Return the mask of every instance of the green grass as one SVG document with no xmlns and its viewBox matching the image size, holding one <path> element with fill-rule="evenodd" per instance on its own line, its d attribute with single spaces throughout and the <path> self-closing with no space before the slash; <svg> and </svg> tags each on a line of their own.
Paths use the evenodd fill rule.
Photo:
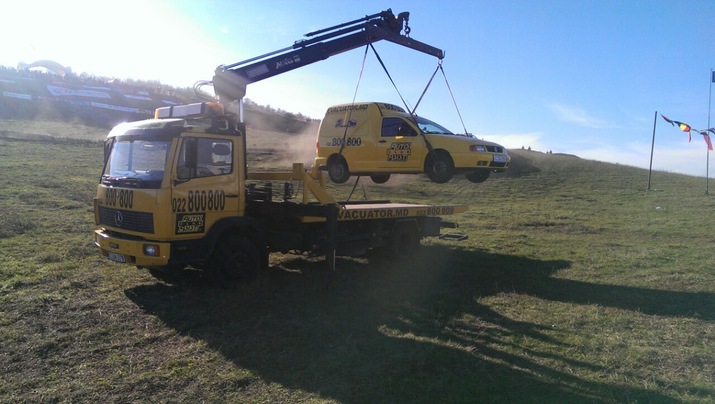
<svg viewBox="0 0 715 404">
<path fill-rule="evenodd" d="M 132 267 L 115 265 L 100 257 L 91 242 L 93 222 L 91 201 L 101 168 L 102 143 L 83 139 L 50 143 L 0 139 L 0 402 L 130 401 L 191 402 L 475 402 L 712 402 L 715 398 L 715 262 L 711 224 L 715 220 L 714 198 L 704 194 L 704 179 L 657 172 L 647 193 L 647 171 L 564 156 L 514 151 L 515 171 L 476 186 L 460 178 L 439 186 L 417 176 L 397 176 L 381 187 L 362 180 L 355 196 L 406 202 L 461 203 L 471 206 L 467 213 L 454 217 L 470 239 L 457 243 L 428 239 L 419 253 L 403 262 L 338 258 L 338 272 L 326 275 L 323 260 L 277 254 L 255 284 L 224 291 L 205 287 L 200 273 L 189 271 L 170 284 Z M 330 185 L 336 195 L 347 197 L 351 187 Z"/>
</svg>

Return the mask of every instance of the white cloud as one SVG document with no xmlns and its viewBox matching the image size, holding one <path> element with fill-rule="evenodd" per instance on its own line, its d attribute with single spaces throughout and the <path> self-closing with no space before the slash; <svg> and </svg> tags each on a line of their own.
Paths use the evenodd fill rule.
<svg viewBox="0 0 715 404">
<path fill-rule="evenodd" d="M 553 103 L 548 106 L 554 113 L 558 119 L 584 127 L 601 129 L 606 128 L 612 128 L 612 125 L 598 118 L 592 116 L 581 108 L 557 103 Z"/>
<path fill-rule="evenodd" d="M 500 134 L 474 134 L 479 138 L 498 143 L 507 148 L 510 149 L 530 148 L 534 150 L 546 151 L 546 146 L 541 141 L 542 133 L 538 132 L 531 133 Z"/>
<path fill-rule="evenodd" d="M 612 147 L 602 145 L 593 148 L 571 149 L 563 152 L 576 155 L 582 158 L 620 164 L 648 169 L 650 165 L 650 144 L 639 142 L 631 142 Z M 677 149 L 660 147 L 656 146 L 653 152 L 653 161 L 652 166 L 653 170 L 670 172 L 703 177 L 706 175 L 706 150 L 698 148 Z M 713 165 L 711 162 L 711 177 Z"/>
<path fill-rule="evenodd" d="M 49 59 L 70 67 L 77 74 L 84 72 L 99 76 L 153 80 L 179 86 L 189 86 L 199 79 L 210 79 L 214 68 L 223 61 L 220 57 L 226 57 L 200 30 L 196 25 L 162 2 L 151 2 L 128 0 L 120 5 L 86 0 L 75 0 L 68 4 L 64 2 L 43 2 L 40 13 L 36 2 L 17 2 L 12 13 L 20 18 L 6 18 L 0 26 L 0 37 L 14 38 L 0 54 L 0 64 L 14 66 L 19 62 L 31 63 L 37 60 Z M 73 10 L 85 10 L 78 14 Z"/>
</svg>

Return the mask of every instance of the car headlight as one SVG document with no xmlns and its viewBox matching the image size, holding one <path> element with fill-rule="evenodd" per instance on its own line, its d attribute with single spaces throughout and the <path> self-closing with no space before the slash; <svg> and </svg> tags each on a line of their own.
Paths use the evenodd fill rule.
<svg viewBox="0 0 715 404">
<path fill-rule="evenodd" d="M 485 152 L 487 151 L 485 146 L 481 145 L 470 145 L 469 149 L 470 149 L 471 152 Z"/>
</svg>

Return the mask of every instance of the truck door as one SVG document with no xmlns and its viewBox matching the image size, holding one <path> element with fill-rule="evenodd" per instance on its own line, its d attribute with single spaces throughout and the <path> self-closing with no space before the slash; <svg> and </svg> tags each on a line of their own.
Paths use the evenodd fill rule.
<svg viewBox="0 0 715 404">
<path fill-rule="evenodd" d="M 205 234 L 216 221 L 223 217 L 236 214 L 238 210 L 237 165 L 233 159 L 234 141 L 226 138 L 197 136 L 182 138 L 179 153 L 173 174 L 172 205 L 175 236 L 197 236 Z"/>
<path fill-rule="evenodd" d="M 419 170 L 422 166 L 422 162 L 418 160 L 422 154 L 420 148 L 424 147 L 422 139 L 418 135 L 415 129 L 409 122 L 402 118 L 398 117 L 385 117 L 382 121 L 382 127 L 380 136 L 378 143 L 376 160 L 379 168 L 392 172 Z"/>
</svg>

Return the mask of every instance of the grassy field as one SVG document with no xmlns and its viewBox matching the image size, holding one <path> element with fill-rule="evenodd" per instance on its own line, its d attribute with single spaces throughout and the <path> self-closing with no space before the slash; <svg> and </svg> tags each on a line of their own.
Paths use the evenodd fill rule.
<svg viewBox="0 0 715 404">
<path fill-rule="evenodd" d="M 565 156 L 515 150 L 513 172 L 477 185 L 460 178 L 439 186 L 419 176 L 397 176 L 381 187 L 364 180 L 354 195 L 404 202 L 465 203 L 471 210 L 455 219 L 469 239 L 458 243 L 427 239 L 420 252 L 406 261 L 338 259 L 338 272 L 326 275 L 322 260 L 288 255 L 272 255 L 271 266 L 254 284 L 226 291 L 205 287 L 200 273 L 188 272 L 172 283 L 157 280 L 145 271 L 113 264 L 100 257 L 91 241 L 93 222 L 91 202 L 101 168 L 103 130 L 81 129 L 82 137 L 55 126 L 11 129 L 6 121 L 0 129 L 20 135 L 0 138 L 0 402 L 150 401 L 155 402 L 407 402 L 711 402 L 715 400 L 715 268 L 714 240 L 715 197 L 705 195 L 704 179 L 659 172 L 653 174 L 652 191 L 646 192 L 648 171 Z M 54 135 L 53 139 L 21 140 L 23 132 Z M 269 167 L 272 154 L 263 148 L 257 159 Z M 349 195 L 349 184 L 332 188 L 337 195 Z M 278 146 L 290 148 L 294 141 L 281 136 Z M 249 139 L 249 145 L 272 148 L 257 140 Z"/>
</svg>

